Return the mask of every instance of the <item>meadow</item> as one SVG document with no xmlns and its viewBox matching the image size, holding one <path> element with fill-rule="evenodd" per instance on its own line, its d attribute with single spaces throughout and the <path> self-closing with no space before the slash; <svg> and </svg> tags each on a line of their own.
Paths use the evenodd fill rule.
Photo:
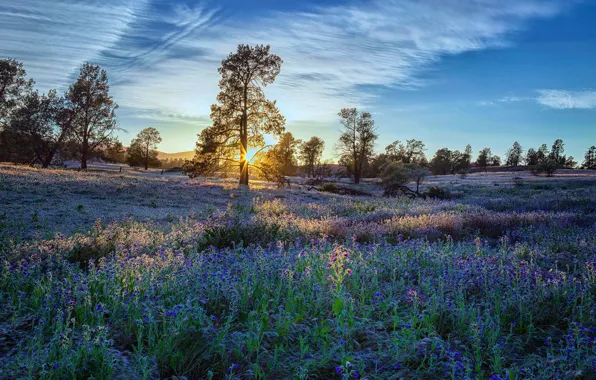
<svg viewBox="0 0 596 380">
<path fill-rule="evenodd" d="M 429 177 L 426 184 L 447 189 L 447 199 L 382 198 L 380 185 L 370 182 L 360 186 L 373 196 L 347 196 L 317 192 L 295 184 L 282 190 L 267 182 L 251 182 L 251 192 L 238 191 L 233 179 L 188 179 L 175 174 L 99 171 L 43 170 L 0 163 L 0 378 L 94 379 L 316 379 L 596 379 L 596 175 L 563 170 L 553 178 L 533 177 L 526 173 L 476 173 L 464 178 L 451 176 Z"/>
</svg>

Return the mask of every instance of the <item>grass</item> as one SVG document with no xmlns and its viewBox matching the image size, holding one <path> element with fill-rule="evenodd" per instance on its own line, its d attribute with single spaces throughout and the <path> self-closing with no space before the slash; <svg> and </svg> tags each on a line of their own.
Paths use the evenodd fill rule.
<svg viewBox="0 0 596 380">
<path fill-rule="evenodd" d="M 109 174 L 41 171 L 2 167 L 0 196 L 11 201 L 8 212 L 0 212 L 2 266 L 0 273 L 0 378 L 133 378 L 246 379 L 250 378 L 425 379 L 537 379 L 594 378 L 596 374 L 596 188 L 590 179 L 550 179 L 528 185 L 481 183 L 474 174 L 459 182 L 441 184 L 462 195 L 450 200 L 387 199 L 314 193 L 294 187 L 289 190 L 262 189 L 248 194 L 237 193 L 227 182 L 168 180 Z M 47 199 L 47 206 L 19 211 L 14 201 L 41 182 L 37 199 Z M 78 229 L 65 226 L 69 218 L 95 218 Z M 116 197 L 111 190 L 136 184 Z M 91 199 L 104 196 L 91 208 Z M 46 233 L 27 233 L 33 227 Z M 51 202 L 53 196 L 69 204 Z"/>
</svg>

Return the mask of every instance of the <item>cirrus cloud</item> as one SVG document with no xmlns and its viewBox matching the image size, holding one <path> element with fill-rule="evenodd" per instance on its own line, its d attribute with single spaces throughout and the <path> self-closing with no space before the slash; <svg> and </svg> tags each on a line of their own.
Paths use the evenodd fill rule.
<svg viewBox="0 0 596 380">
<path fill-rule="evenodd" d="M 545 90 L 538 90 L 539 94 L 536 100 L 540 104 L 555 109 L 596 109 L 596 91 L 579 91 L 557 90 L 547 89 Z"/>
</svg>

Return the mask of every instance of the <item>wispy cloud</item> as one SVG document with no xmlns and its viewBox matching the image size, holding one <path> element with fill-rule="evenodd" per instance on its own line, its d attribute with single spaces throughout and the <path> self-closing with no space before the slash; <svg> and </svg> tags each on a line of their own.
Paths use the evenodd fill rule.
<svg viewBox="0 0 596 380">
<path fill-rule="evenodd" d="M 120 39 L 129 24 L 135 19 L 136 15 L 147 3 L 143 0 L 111 0 L 101 1 L 54 0 L 50 2 L 42 0 L 21 0 L 12 2 L 7 1 L 0 3 L 0 56 L 9 56 L 25 62 L 27 71 L 39 84 L 42 89 L 67 85 L 69 78 L 83 62 L 96 59 L 105 51 L 113 47 Z"/>
<path fill-rule="evenodd" d="M 556 90 L 548 89 L 550 90 L 538 90 L 539 95 L 536 99 L 539 104 L 555 109 L 596 109 L 596 91 L 578 91 Z"/>
<path fill-rule="evenodd" d="M 218 17 L 226 3 L 211 6 L 205 2 L 190 6 L 154 0 L 108 0 L 102 1 L 56 0 L 49 3 L 44 0 L 22 0 L 11 5 L 0 4 L 0 55 L 12 56 L 25 62 L 30 74 L 46 88 L 65 85 L 81 62 L 88 60 L 98 62 L 108 68 L 117 102 L 130 113 L 136 109 L 143 118 L 162 119 L 168 115 L 178 115 L 172 119 L 206 117 L 217 92 L 219 63 L 240 43 L 272 44 L 272 51 L 284 59 L 283 71 L 275 84 L 266 90 L 268 96 L 276 100 L 288 120 L 335 120 L 338 109 L 345 106 L 370 106 L 376 100 L 378 87 L 417 88 L 426 84 L 422 74 L 446 56 L 510 45 L 510 35 L 524 28 L 527 20 L 555 16 L 566 6 L 565 0 L 379 0 L 313 8 L 307 12 L 262 12 L 260 16 L 226 13 L 226 18 Z"/>
<path fill-rule="evenodd" d="M 561 10 L 563 3 L 558 1 L 512 0 L 482 0 L 462 2 L 458 0 L 398 1 L 394 0 L 315 8 L 311 12 L 293 13 L 276 13 L 239 23 L 235 20 L 222 21 L 183 36 L 167 46 L 174 51 L 188 49 L 203 53 L 200 57 L 167 59 L 153 66 L 150 79 L 145 70 L 129 74 L 138 79 L 134 86 L 129 86 L 123 94 L 156 106 L 164 102 L 184 113 L 206 112 L 217 91 L 217 68 L 221 59 L 234 49 L 238 43 L 270 43 L 273 51 L 284 59 L 282 73 L 274 86 L 267 90 L 269 96 L 279 100 L 280 107 L 289 119 L 333 119 L 338 109 L 345 105 L 368 106 L 376 99 L 375 87 L 391 87 L 416 88 L 425 84 L 421 74 L 444 56 L 508 45 L 510 33 L 520 30 L 528 19 L 553 16 Z"/>
<path fill-rule="evenodd" d="M 527 101 L 536 99 L 531 97 L 510 96 L 506 96 L 499 99 L 498 102 L 503 103 L 515 103 Z"/>
</svg>

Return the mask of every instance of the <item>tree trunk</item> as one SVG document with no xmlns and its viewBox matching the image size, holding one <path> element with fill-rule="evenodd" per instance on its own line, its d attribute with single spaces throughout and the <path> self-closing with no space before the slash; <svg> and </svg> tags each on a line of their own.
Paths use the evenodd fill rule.
<svg viewBox="0 0 596 380">
<path fill-rule="evenodd" d="M 359 184 L 360 182 L 360 173 L 355 172 L 354 175 L 354 182 L 355 184 Z"/>
<path fill-rule="evenodd" d="M 244 98 L 243 111 L 241 121 L 241 130 L 240 141 L 241 145 L 240 158 L 240 172 L 239 185 L 248 188 L 249 184 L 249 178 L 247 157 L 248 145 L 248 102 L 248 94 L 247 90 L 248 84 L 246 84 L 244 90 Z"/>
<path fill-rule="evenodd" d="M 51 153 L 48 153 L 45 159 L 42 163 L 42 168 L 48 168 L 52 161 L 53 160 L 54 152 L 49 152 Z"/>
<path fill-rule="evenodd" d="M 88 147 L 89 149 L 87 140 L 86 142 L 85 140 L 82 145 L 81 158 L 81 169 L 87 169 Z"/>
<path fill-rule="evenodd" d="M 247 155 L 248 144 L 247 140 L 247 136 L 244 132 L 241 136 L 241 145 L 240 150 L 241 148 L 240 157 L 240 176 L 239 185 L 244 186 L 248 186 L 249 182 L 248 166 Z"/>
<path fill-rule="evenodd" d="M 148 155 L 149 151 L 149 147 L 147 144 L 146 150 L 144 166 L 145 170 L 148 170 L 149 157 Z"/>
</svg>

